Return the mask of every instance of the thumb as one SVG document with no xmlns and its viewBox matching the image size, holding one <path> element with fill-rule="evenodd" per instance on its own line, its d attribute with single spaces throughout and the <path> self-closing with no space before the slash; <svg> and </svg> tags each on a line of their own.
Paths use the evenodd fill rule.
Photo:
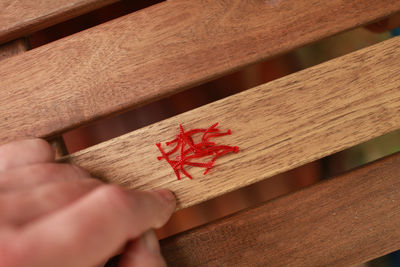
<svg viewBox="0 0 400 267">
<path fill-rule="evenodd" d="M 165 267 L 166 264 L 160 252 L 160 248 L 158 240 L 153 229 L 145 233 L 139 238 L 128 245 L 120 261 L 120 267 L 136 267 L 140 266 L 147 267 Z"/>
</svg>

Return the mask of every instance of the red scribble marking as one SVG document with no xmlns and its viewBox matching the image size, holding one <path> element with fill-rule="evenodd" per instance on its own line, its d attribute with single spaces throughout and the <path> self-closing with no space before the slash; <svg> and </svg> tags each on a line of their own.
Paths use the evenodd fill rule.
<svg viewBox="0 0 400 267">
<path fill-rule="evenodd" d="M 171 141 L 164 143 L 168 146 L 175 145 L 170 151 L 165 152 L 160 143 L 156 144 L 162 155 L 156 158 L 159 160 L 165 159 L 173 169 L 179 181 L 181 178 L 181 172 L 187 177 L 191 179 L 193 178 L 184 168 L 185 165 L 205 168 L 204 175 L 209 172 L 214 165 L 215 161 L 220 157 L 231 152 L 235 153 L 239 153 L 239 147 L 235 146 L 218 145 L 214 142 L 210 142 L 209 139 L 233 134 L 229 128 L 226 132 L 222 132 L 217 128 L 218 122 L 206 129 L 193 129 L 186 132 L 181 124 L 179 126 L 180 131 L 176 138 Z M 194 135 L 202 133 L 201 140 L 196 144 L 194 140 Z M 209 160 L 205 162 L 197 162 L 193 160 L 199 160 L 206 157 Z M 174 159 L 169 158 L 175 153 L 177 154 Z"/>
</svg>

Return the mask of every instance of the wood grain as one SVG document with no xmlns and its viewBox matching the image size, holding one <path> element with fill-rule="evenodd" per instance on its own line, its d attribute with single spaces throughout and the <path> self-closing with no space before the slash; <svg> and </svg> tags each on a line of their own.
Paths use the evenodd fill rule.
<svg viewBox="0 0 400 267">
<path fill-rule="evenodd" d="M 400 153 L 346 174 L 307 188 L 215 222 L 161 241 L 162 251 L 169 266 L 350 266 L 362 263 L 396 250 L 400 248 Z"/>
<path fill-rule="evenodd" d="M 400 1 L 384 0 L 369 0 L 351 1 L 335 0 L 322 2 L 318 0 L 251 1 L 203 0 L 176 0 L 161 3 L 35 49 L 15 58 L 0 63 L 0 75 L 2 79 L 0 89 L 0 112 L 5 119 L 0 119 L 0 143 L 29 136 L 47 137 L 102 117 L 129 109 L 235 70 L 244 66 L 290 50 L 300 46 L 391 14 L 400 9 Z"/>
<path fill-rule="evenodd" d="M 8 58 L 14 56 L 23 52 L 27 51 L 29 47 L 26 40 L 24 39 L 18 39 L 13 41 L 12 41 L 2 45 L 0 45 L 0 61 L 6 58 Z"/>
<path fill-rule="evenodd" d="M 274 81 L 190 111 L 89 148 L 71 155 L 70 160 L 85 167 L 96 176 L 130 188 L 147 189 L 165 187 L 174 191 L 179 201 L 178 209 L 190 206 L 315 160 L 391 131 L 400 128 L 400 64 L 400 38 L 394 38 L 381 43 Z M 220 122 L 222 130 L 230 128 L 234 134 L 219 139 L 221 143 L 240 146 L 241 151 L 237 154 L 228 155 L 220 159 L 210 173 L 203 175 L 201 168 L 193 168 L 189 171 L 195 178 L 178 181 L 169 165 L 164 161 L 156 161 L 159 152 L 154 143 L 171 140 L 179 133 L 178 126 L 181 122 L 186 129 L 208 127 L 215 122 Z"/>
<path fill-rule="evenodd" d="M 23 39 L 18 39 L 7 43 L 2 45 L 0 45 L 0 61 L 3 59 L 11 57 L 24 52 L 28 50 L 29 46 L 27 41 L 24 37 Z M 48 140 L 54 149 L 55 151 L 56 158 L 59 158 L 68 154 L 67 151 L 65 144 L 62 137 L 61 136 L 57 136 L 57 137 L 52 138 L 52 140 Z"/>
<path fill-rule="evenodd" d="M 80 15 L 117 1 L 118 0 L 41 0 L 31 1 L 9 0 L 2 0 L 0 3 L 0 43 L 4 43 L 13 39 L 25 36 L 39 30 L 58 23 Z"/>
</svg>

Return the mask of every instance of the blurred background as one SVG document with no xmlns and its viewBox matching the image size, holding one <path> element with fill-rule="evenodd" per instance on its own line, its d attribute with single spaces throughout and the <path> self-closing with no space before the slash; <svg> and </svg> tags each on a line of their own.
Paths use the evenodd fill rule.
<svg viewBox="0 0 400 267">
<path fill-rule="evenodd" d="M 85 127 L 67 132 L 63 136 L 68 152 L 71 153 L 123 134 L 164 119 L 253 87 L 281 77 L 382 41 L 400 33 L 396 28 L 400 23 L 399 14 L 389 19 L 343 33 L 254 65 L 249 66 L 233 73 L 161 100 L 111 118 L 105 119 Z M 357 146 L 268 179 L 190 208 L 177 212 L 172 218 L 168 224 L 157 232 L 160 239 L 206 223 L 274 198 L 294 191 L 322 180 L 339 174 L 400 150 L 400 131 L 396 131 Z M 161 1 L 123 1 L 51 27 L 36 33 L 28 39 L 31 48 L 37 47 L 107 21 L 160 2 Z M 400 253 L 396 252 L 364 264 L 363 266 L 400 266 Z"/>
</svg>

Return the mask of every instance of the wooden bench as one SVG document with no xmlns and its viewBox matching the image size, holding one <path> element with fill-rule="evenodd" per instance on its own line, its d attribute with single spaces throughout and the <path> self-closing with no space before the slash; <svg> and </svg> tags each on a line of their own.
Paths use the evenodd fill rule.
<svg viewBox="0 0 400 267">
<path fill-rule="evenodd" d="M 346 30 L 382 19 L 400 11 L 400 2 L 389 0 L 333 1 L 323 2 L 314 0 L 262 1 L 178 0 L 163 2 L 28 51 L 22 38 L 38 30 L 106 5 L 114 1 L 87 0 L 61 1 L 40 1 L 33 7 L 20 6 L 13 1 L 5 0 L 0 5 L 0 40 L 4 57 L 0 62 L 1 89 L 0 94 L 0 143 L 31 136 L 37 136 L 53 140 L 66 131 L 105 117 L 135 108 L 252 64 Z M 189 207 L 366 141 L 400 128 L 400 42 L 397 37 L 377 44 L 156 123 L 67 156 L 63 159 L 81 165 L 101 179 L 135 189 L 170 188 L 178 197 L 178 209 Z M 185 232 L 162 241 L 164 255 L 172 266 L 233 265 L 251 266 L 270 265 L 344 265 L 361 263 L 398 249 L 400 237 L 399 194 L 399 155 L 394 155 L 359 169 L 201 227 Z M 240 153 L 222 158 L 215 170 L 203 177 L 201 170 L 191 169 L 193 176 L 202 178 L 178 180 L 165 164 L 154 159 L 159 155 L 154 143 L 173 139 L 180 122 L 189 128 L 208 127 L 211 122 L 219 121 L 234 131 L 234 135 L 222 137 L 225 142 L 240 146 Z"/>
</svg>

